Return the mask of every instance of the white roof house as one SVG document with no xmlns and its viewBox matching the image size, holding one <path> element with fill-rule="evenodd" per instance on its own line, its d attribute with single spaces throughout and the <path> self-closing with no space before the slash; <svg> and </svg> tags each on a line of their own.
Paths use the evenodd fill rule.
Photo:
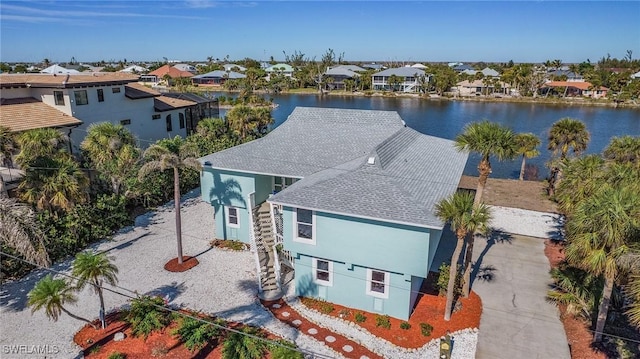
<svg viewBox="0 0 640 359">
<path fill-rule="evenodd" d="M 124 69 L 119 71 L 119 72 L 132 73 L 144 73 L 148 71 L 148 69 L 141 66 L 136 65 L 132 65 Z"/>
<path fill-rule="evenodd" d="M 79 71 L 71 69 L 67 69 L 58 65 L 59 64 L 54 64 L 40 71 L 41 73 L 60 74 L 74 74 L 79 73 Z"/>
<path fill-rule="evenodd" d="M 188 64 L 180 63 L 182 64 L 177 64 L 173 66 L 175 68 L 182 71 L 186 71 L 194 74 L 197 73 L 197 69 L 193 66 Z"/>
</svg>

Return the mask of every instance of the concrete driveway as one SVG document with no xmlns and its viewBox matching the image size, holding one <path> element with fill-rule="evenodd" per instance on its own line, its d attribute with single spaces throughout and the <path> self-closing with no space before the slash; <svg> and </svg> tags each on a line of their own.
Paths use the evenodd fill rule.
<svg viewBox="0 0 640 359">
<path fill-rule="evenodd" d="M 476 358 L 481 359 L 543 358 L 570 359 L 570 353 L 565 332 L 559 317 L 559 311 L 554 305 L 546 302 L 545 297 L 551 279 L 549 274 L 550 266 L 544 252 L 544 239 L 508 234 L 502 234 L 487 240 L 480 238 L 475 241 L 474 260 L 480 264 L 480 271 L 476 269 L 472 289 L 481 296 L 483 304 L 483 312 L 481 318 Z"/>
</svg>

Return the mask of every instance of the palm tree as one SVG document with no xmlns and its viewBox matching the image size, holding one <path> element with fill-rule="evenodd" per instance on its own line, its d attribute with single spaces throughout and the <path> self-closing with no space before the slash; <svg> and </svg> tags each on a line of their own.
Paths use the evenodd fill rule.
<svg viewBox="0 0 640 359">
<path fill-rule="evenodd" d="M 466 125 L 462 133 L 457 136 L 455 140 L 455 146 L 459 151 L 474 152 L 481 156 L 481 160 L 478 166 L 479 176 L 477 189 L 474 203 L 479 204 L 482 198 L 483 193 L 488 177 L 491 172 L 490 156 L 494 156 L 500 161 L 513 159 L 517 155 L 514 134 L 510 129 L 499 124 L 485 120 L 480 122 L 476 122 Z"/>
<path fill-rule="evenodd" d="M 198 151 L 197 147 L 192 143 L 182 141 L 180 137 L 176 136 L 174 142 L 180 146 L 171 146 L 172 148 L 168 148 L 158 144 L 151 145 L 145 152 L 144 157 L 148 160 L 140 169 L 138 177 L 140 181 L 149 174 L 156 171 L 164 171 L 168 169 L 173 169 L 174 177 L 174 201 L 176 217 L 176 228 L 178 255 L 177 259 L 179 264 L 183 264 L 181 227 L 180 208 L 180 186 L 179 169 L 186 168 L 200 171 L 201 165 L 196 158 Z"/>
<path fill-rule="evenodd" d="M 87 284 L 93 286 L 94 291 L 98 294 L 100 302 L 100 314 L 99 316 L 103 329 L 106 328 L 105 316 L 105 308 L 102 284 L 105 282 L 112 286 L 116 285 L 118 281 L 117 277 L 118 269 L 111 261 L 112 258 L 107 257 L 105 253 L 81 252 L 77 254 L 72 266 L 72 273 L 78 280 L 76 286 L 78 290 L 82 290 Z"/>
<path fill-rule="evenodd" d="M 27 170 L 30 166 L 32 162 L 41 157 L 52 159 L 56 158 L 67 153 L 68 138 L 59 131 L 51 128 L 41 128 L 24 132 L 17 136 L 17 142 L 20 148 L 20 152 L 16 158 L 16 162 L 23 170 Z"/>
<path fill-rule="evenodd" d="M 626 136 L 620 137 L 613 137 L 604 151 L 604 157 L 619 163 L 632 163 L 640 167 L 640 137 Z"/>
<path fill-rule="evenodd" d="M 638 328 L 640 328 L 640 274 L 635 274 L 631 275 L 629 283 L 625 289 L 626 294 L 632 299 L 625 314 L 628 316 L 630 322 Z"/>
<path fill-rule="evenodd" d="M 561 164 L 562 170 L 565 175 L 562 182 L 557 187 L 555 195 L 555 199 L 558 203 L 558 207 L 565 215 L 570 216 L 575 209 L 576 205 L 592 195 L 601 187 L 605 173 L 605 161 L 599 155 L 588 155 L 571 160 L 567 160 Z"/>
<path fill-rule="evenodd" d="M 10 132 L 9 128 L 4 126 L 0 126 L 0 167 L 11 167 L 13 154 L 16 150 L 17 146 L 14 135 Z M 0 198 L 9 196 L 5 187 L 4 178 L 0 176 Z"/>
<path fill-rule="evenodd" d="M 516 152 L 518 155 L 522 155 L 522 160 L 520 173 L 519 178 L 520 182 L 524 180 L 524 175 L 526 164 L 526 159 L 529 158 L 537 157 L 540 153 L 537 148 L 541 142 L 539 138 L 535 134 L 531 133 L 520 133 L 515 136 L 516 148 Z"/>
<path fill-rule="evenodd" d="M 569 263 L 594 275 L 604 277 L 604 287 L 597 317 L 594 338 L 594 342 L 600 341 L 606 321 L 611 297 L 615 283 L 619 278 L 624 269 L 620 264 L 620 260 L 630 251 L 630 241 L 640 228 L 640 210 L 637 205 L 640 201 L 640 195 L 624 187 L 611 186 L 604 183 L 600 190 L 577 205 L 573 216 L 569 217 L 566 225 L 568 242 L 566 249 L 566 256 Z"/>
<path fill-rule="evenodd" d="M 242 140 L 246 139 L 247 135 L 257 129 L 257 123 L 254 121 L 252 121 L 252 112 L 250 107 L 243 105 L 238 105 L 240 106 L 235 106 L 228 112 L 226 117 L 228 123 L 231 130 L 237 133 Z"/>
<path fill-rule="evenodd" d="M 87 135 L 81 144 L 81 148 L 85 151 L 97 169 L 110 180 L 113 193 L 119 195 L 122 191 L 123 184 L 128 177 L 129 179 L 136 168 L 135 164 L 139 159 L 139 151 L 136 145 L 136 140 L 133 134 L 127 129 L 121 125 L 117 125 L 107 122 L 93 124 L 89 127 Z"/>
<path fill-rule="evenodd" d="M 444 320 L 450 320 L 453 306 L 455 283 L 458 272 L 458 264 L 465 237 L 479 228 L 485 226 L 489 219 L 489 208 L 482 204 L 478 205 L 474 205 L 474 198 L 472 194 L 467 192 L 456 192 L 451 196 L 440 201 L 436 206 L 436 216 L 445 222 L 449 223 L 451 230 L 457 235 L 457 242 L 451 260 L 445 312 Z"/>
<path fill-rule="evenodd" d="M 61 313 L 63 312 L 75 319 L 89 323 L 95 329 L 99 329 L 91 321 L 76 315 L 70 312 L 64 307 L 67 303 L 72 304 L 77 302 L 77 298 L 74 292 L 75 288 L 71 286 L 63 279 L 53 279 L 52 275 L 48 275 L 37 282 L 33 289 L 27 294 L 28 302 L 28 306 L 31 307 L 32 313 L 36 311 L 44 308 L 46 314 L 52 321 L 57 321 Z"/>
<path fill-rule="evenodd" d="M 75 204 L 87 202 L 88 196 L 88 192 L 89 180 L 83 171 L 78 167 L 78 163 L 67 154 L 57 159 L 38 157 L 37 161 L 32 161 L 28 170 L 26 171 L 25 176 L 18 187 L 20 198 L 29 203 L 36 205 L 39 209 L 59 211 L 69 211 Z"/>
<path fill-rule="evenodd" d="M 50 266 L 50 261 L 43 242 L 44 235 L 37 224 L 36 216 L 31 207 L 14 199 L 4 198 L 0 198 L 0 243 L 12 248 L 27 260 L 46 267 Z"/>
<path fill-rule="evenodd" d="M 578 120 L 566 117 L 561 119 L 554 123 L 550 129 L 548 137 L 549 142 L 548 149 L 553 152 L 553 156 L 559 156 L 559 162 L 564 161 L 567 157 L 570 149 L 577 156 L 585 150 L 590 139 L 590 135 L 586 128 L 585 124 Z M 548 190 L 550 195 L 554 194 L 556 185 L 562 174 L 558 164 L 552 166 Z"/>
</svg>

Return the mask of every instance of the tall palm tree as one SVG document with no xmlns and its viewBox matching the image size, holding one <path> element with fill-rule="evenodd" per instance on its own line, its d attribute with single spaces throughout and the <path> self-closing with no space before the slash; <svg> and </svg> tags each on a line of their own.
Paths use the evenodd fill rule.
<svg viewBox="0 0 640 359">
<path fill-rule="evenodd" d="M 515 136 L 516 148 L 516 152 L 518 155 L 522 155 L 522 160 L 520 173 L 519 178 L 520 182 L 524 180 L 524 175 L 526 164 L 526 159 L 529 158 L 537 157 L 540 153 L 537 148 L 541 142 L 539 138 L 535 134 L 531 133 L 520 133 Z"/>
<path fill-rule="evenodd" d="M 89 323 L 95 329 L 99 329 L 91 321 L 76 315 L 70 312 L 65 308 L 65 304 L 72 304 L 77 302 L 77 298 L 74 292 L 75 290 L 68 282 L 63 279 L 55 279 L 50 274 L 37 282 L 33 289 L 27 294 L 28 302 L 28 306 L 31 307 L 32 313 L 43 308 L 47 317 L 56 322 L 62 312 L 63 312 L 75 319 Z"/>
<path fill-rule="evenodd" d="M 640 137 L 626 136 L 620 137 L 613 137 L 604 151 L 604 157 L 619 163 L 632 163 L 640 167 Z"/>
<path fill-rule="evenodd" d="M 458 264 L 465 237 L 479 228 L 485 226 L 490 217 L 488 208 L 483 204 L 475 205 L 473 194 L 466 192 L 456 192 L 451 196 L 442 200 L 436 204 L 436 216 L 445 222 L 449 223 L 452 231 L 456 234 L 457 242 L 451 260 L 445 312 L 444 320 L 450 320 L 453 306 L 455 283 L 458 272 Z"/>
<path fill-rule="evenodd" d="M 580 154 L 585 150 L 590 139 L 590 135 L 584 123 L 575 119 L 566 117 L 559 120 L 553 124 L 549 131 L 548 140 L 549 140 L 548 149 L 552 152 L 554 157 L 559 156 L 560 163 L 566 159 L 570 150 L 576 155 Z M 556 185 L 562 175 L 560 167 L 557 163 L 556 165 L 552 165 L 548 191 L 550 195 L 554 195 Z"/>
<path fill-rule="evenodd" d="M 477 189 L 475 197 L 475 204 L 480 203 L 488 177 L 491 172 L 490 156 L 494 156 L 500 161 L 513 159 L 517 156 L 516 152 L 514 136 L 512 130 L 499 124 L 483 120 L 485 121 L 471 123 L 465 126 L 463 132 L 456 137 L 455 142 L 456 148 L 461 151 L 474 152 L 481 156 L 481 160 L 478 166 L 479 176 Z"/>
<path fill-rule="evenodd" d="M 253 119 L 253 115 L 252 110 L 249 106 L 243 105 L 234 106 L 228 113 L 226 117 L 231 130 L 237 133 L 239 137 L 243 140 L 245 140 L 249 134 L 253 132 L 257 129 L 258 125 Z"/>
<path fill-rule="evenodd" d="M 50 261 L 43 242 L 44 235 L 37 224 L 36 216 L 31 207 L 14 199 L 4 198 L 0 198 L 0 243 L 4 244 L 13 249 L 21 255 L 27 260 L 46 267 L 50 265 Z"/>
<path fill-rule="evenodd" d="M 11 167 L 12 161 L 12 157 L 17 147 L 17 143 L 14 136 L 10 131 L 8 127 L 0 126 L 0 167 Z M 5 187 L 4 178 L 0 177 L 0 198 L 9 196 Z"/>
<path fill-rule="evenodd" d="M 180 169 L 185 168 L 200 171 L 201 165 L 196 158 L 198 151 L 197 147 L 192 143 L 184 142 L 178 137 L 174 140 L 180 146 L 164 146 L 157 144 L 152 145 L 144 152 L 144 158 L 148 160 L 140 169 L 138 177 L 141 180 L 149 174 L 156 171 L 164 171 L 169 169 L 173 169 L 174 179 L 174 201 L 176 217 L 176 230 L 178 255 L 177 259 L 179 264 L 183 264 L 181 227 L 180 204 Z"/>
<path fill-rule="evenodd" d="M 624 187 L 612 186 L 604 183 L 600 190 L 577 205 L 573 216 L 569 217 L 566 225 L 568 244 L 566 248 L 566 254 L 568 263 L 595 275 L 604 277 L 604 286 L 595 327 L 594 342 L 600 341 L 606 321 L 611 297 L 615 283 L 625 268 L 619 264 L 622 257 L 630 252 L 630 242 L 640 229 L 640 209 L 638 205 L 640 198 L 639 194 Z"/>
<path fill-rule="evenodd" d="M 117 277 L 118 269 L 111 261 L 112 258 L 107 257 L 105 253 L 81 252 L 77 254 L 72 266 L 72 273 L 78 280 L 76 286 L 81 291 L 87 284 L 91 285 L 98 296 L 100 301 L 100 314 L 99 316 L 103 329 L 106 328 L 105 316 L 105 308 L 102 284 L 105 282 L 112 286 L 116 285 L 118 281 Z"/>
<path fill-rule="evenodd" d="M 113 193 L 119 195 L 122 191 L 123 184 L 127 178 L 131 177 L 136 168 L 135 164 L 139 159 L 139 151 L 136 145 L 136 140 L 133 134 L 127 129 L 121 125 L 117 125 L 107 122 L 93 124 L 89 126 L 87 135 L 81 144 L 81 148 L 85 151 L 97 169 L 110 180 Z"/>
<path fill-rule="evenodd" d="M 26 202 L 31 203 L 44 210 L 65 211 L 69 211 L 75 204 L 87 202 L 88 196 L 88 191 L 89 181 L 86 175 L 79 167 L 77 162 L 70 156 L 66 155 L 56 159 L 40 157 L 35 161 L 30 162 L 30 166 L 26 172 L 24 177 L 18 187 L 20 198 Z"/>
<path fill-rule="evenodd" d="M 562 170 L 565 175 L 562 182 L 557 187 L 555 197 L 559 208 L 565 215 L 570 216 L 575 209 L 576 205 L 592 195 L 601 187 L 605 173 L 605 161 L 599 155 L 589 155 L 566 161 L 561 164 Z"/>
</svg>

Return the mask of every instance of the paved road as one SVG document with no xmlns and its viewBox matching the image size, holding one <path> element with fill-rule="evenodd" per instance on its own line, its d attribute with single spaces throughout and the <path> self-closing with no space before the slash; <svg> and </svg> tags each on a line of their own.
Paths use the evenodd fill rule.
<svg viewBox="0 0 640 359">
<path fill-rule="evenodd" d="M 476 359 L 530 359 L 539 358 L 570 359 L 570 354 L 565 332 L 556 307 L 544 299 L 551 279 L 548 273 L 550 268 L 549 263 L 544 253 L 543 239 L 509 234 L 503 241 L 487 241 L 479 238 L 476 242 L 474 252 L 476 261 L 480 258 L 480 268 L 489 267 L 494 270 L 479 271 L 478 275 L 487 274 L 492 280 L 475 279 L 473 290 L 481 296 L 483 304 L 483 313 L 481 318 Z"/>
</svg>

